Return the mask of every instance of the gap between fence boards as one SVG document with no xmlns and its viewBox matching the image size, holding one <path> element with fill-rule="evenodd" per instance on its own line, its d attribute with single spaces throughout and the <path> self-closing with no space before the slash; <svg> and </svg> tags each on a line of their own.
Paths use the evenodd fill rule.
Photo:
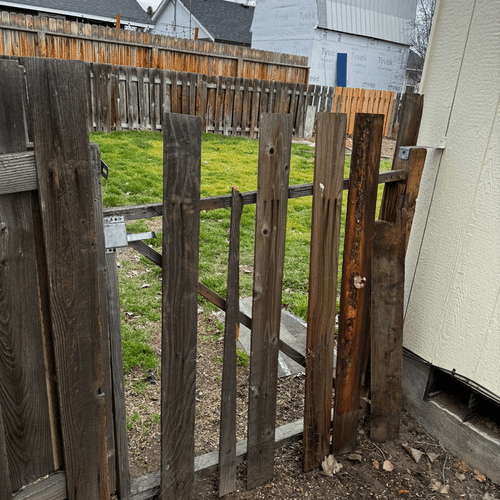
<svg viewBox="0 0 500 500">
<path fill-rule="evenodd" d="M 125 220 L 135 220 L 154 217 L 162 215 L 162 203 L 156 203 L 132 206 L 120 207 L 112 207 L 104 209 L 104 217 L 108 217 L 123 216 Z M 209 210 L 227 208 L 231 207 L 231 194 L 200 199 L 200 210 Z M 406 173 L 400 169 L 379 173 L 378 184 L 384 184 L 406 180 Z M 309 196 L 313 195 L 313 183 L 288 187 L 288 198 L 292 199 Z M 242 193 L 244 205 L 256 204 L 256 191 Z M 349 179 L 343 179 L 343 190 L 347 190 L 349 186 Z"/>
</svg>

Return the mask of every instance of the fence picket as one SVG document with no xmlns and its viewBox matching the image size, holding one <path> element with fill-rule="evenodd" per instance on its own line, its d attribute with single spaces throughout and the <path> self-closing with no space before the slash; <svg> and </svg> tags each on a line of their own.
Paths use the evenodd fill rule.
<svg viewBox="0 0 500 500">
<path fill-rule="evenodd" d="M 65 465 L 68 484 L 68 499 L 75 500 L 91 498 L 109 500 L 109 485 L 106 438 L 105 399 L 99 394 L 103 384 L 102 359 L 102 338 L 99 308 L 95 224 L 92 203 L 92 180 L 89 165 L 89 150 L 88 137 L 84 119 L 87 107 L 85 101 L 85 66 L 69 61 L 50 61 L 43 59 L 29 59 L 25 61 L 27 76 L 36 155 L 40 202 L 44 208 L 42 214 L 50 298 L 50 303 L 54 312 L 51 316 L 58 387 Z M 52 79 L 61 83 L 56 94 L 48 85 Z M 74 264 L 74 255 L 79 255 L 77 269 Z M 75 238 L 75 231 L 79 232 L 81 237 Z M 60 251 L 64 241 L 64 253 Z M 59 182 L 53 181 L 55 174 Z"/>
<path fill-rule="evenodd" d="M 257 195 L 253 297 L 248 424 L 248 460 L 247 487 L 253 488 L 265 483 L 273 478 L 274 441 L 275 433 L 278 355 L 278 343 L 280 326 L 282 277 L 285 245 L 289 171 L 291 150 L 292 122 L 290 115 L 267 114 L 262 117 L 259 135 L 258 188 Z"/>
<path fill-rule="evenodd" d="M 319 466 L 324 457 L 329 455 L 330 444 L 333 368 L 338 265 L 345 151 L 345 143 L 347 119 L 346 114 L 320 113 L 318 117 L 313 192 L 309 289 L 306 352 L 306 371 L 304 425 L 304 466 L 306 470 Z"/>
<path fill-rule="evenodd" d="M 163 500 L 192 498 L 194 475 L 194 433 L 196 370 L 197 308 L 197 292 L 199 249 L 201 147 L 201 118 L 174 114 L 165 114 L 163 118 L 164 134 L 164 190 L 163 203 L 164 207 L 163 228 L 162 334 L 161 469 L 162 490 L 159 498 Z"/>
<path fill-rule="evenodd" d="M 224 340 L 223 374 L 222 385 L 219 454 L 219 467 L 220 471 L 219 490 L 219 495 L 224 496 L 236 489 L 236 399 L 237 395 L 236 378 L 236 346 L 239 327 L 239 256 L 240 224 L 243 207 L 243 196 L 233 187 L 232 192 L 230 234 L 227 284 L 226 314 Z"/>
<path fill-rule="evenodd" d="M 40 316 L 37 279 L 37 255 L 35 245 L 33 213 L 31 193 L 26 191 L 13 194 L 0 194 L 0 307 L 0 327 L 2 340 L 0 344 L 0 410 L 3 414 L 3 426 L 0 421 L 0 470 L 5 458 L 10 477 L 0 488 L 0 496 L 4 498 L 4 484 L 9 485 L 8 494 L 26 484 L 54 470 L 54 458 L 58 450 L 53 451 L 51 423 L 47 390 L 54 382 L 45 379 L 44 347 L 42 342 L 43 326 Z M 23 71 L 19 66 L 18 61 L 0 60 L 0 117 L 0 155 L 26 151 L 26 141 L 22 90 L 26 88 Z M 5 445 L 7 456 L 2 451 Z"/>
<path fill-rule="evenodd" d="M 354 128 L 349 190 L 347 208 L 339 319 L 338 353 L 335 388 L 333 435 L 333 455 L 342 454 L 354 450 L 356 443 L 363 354 L 368 350 L 367 335 L 367 326 L 368 305 L 371 282 L 371 254 L 379 168 L 383 126 L 383 115 L 357 114 Z"/>
</svg>

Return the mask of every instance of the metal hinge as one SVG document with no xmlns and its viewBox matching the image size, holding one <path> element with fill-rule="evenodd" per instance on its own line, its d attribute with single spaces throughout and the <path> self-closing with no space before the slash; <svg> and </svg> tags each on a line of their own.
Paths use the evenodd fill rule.
<svg viewBox="0 0 500 500">
<path fill-rule="evenodd" d="M 124 217 L 120 216 L 121 217 L 114 217 L 104 218 L 104 230 L 106 253 L 115 253 L 118 251 L 125 250 L 128 245 L 128 242 L 156 238 L 156 232 L 147 232 L 132 234 L 127 234 Z"/>
<path fill-rule="evenodd" d="M 413 149 L 437 149 L 444 150 L 446 145 L 446 138 L 444 138 L 439 140 L 436 146 L 423 146 L 419 145 L 413 146 L 401 146 L 399 149 L 398 158 L 404 160 L 409 160 L 410 150 Z"/>
</svg>

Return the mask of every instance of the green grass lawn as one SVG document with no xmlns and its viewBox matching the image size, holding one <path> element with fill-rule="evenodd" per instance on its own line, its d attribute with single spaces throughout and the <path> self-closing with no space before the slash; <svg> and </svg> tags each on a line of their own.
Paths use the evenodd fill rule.
<svg viewBox="0 0 500 500">
<path fill-rule="evenodd" d="M 104 207 L 144 204 L 162 201 L 162 167 L 163 145 L 161 132 L 137 132 L 91 133 L 89 139 L 99 145 L 102 158 L 110 168 L 108 181 L 103 181 Z M 230 194 L 232 185 L 237 186 L 240 192 L 257 190 L 257 174 L 258 142 L 250 139 L 209 134 L 202 134 L 201 197 Z M 147 368 L 154 363 L 150 352 L 140 347 L 147 344 L 147 323 L 160 321 L 160 303 L 158 299 L 161 288 L 158 268 L 141 257 L 141 262 L 149 271 L 136 279 L 120 279 L 121 310 L 140 316 L 139 321 L 123 322 L 125 369 L 137 364 Z M 282 303 L 291 312 L 306 320 L 307 304 L 312 197 L 288 200 L 288 213 Z M 230 209 L 203 211 L 200 218 L 200 255 L 199 280 L 225 298 L 230 218 Z M 314 148 L 306 145 L 292 144 L 290 185 L 304 184 L 313 182 Z M 253 267 L 253 255 L 255 220 L 255 205 L 244 206 L 241 225 L 240 265 Z M 252 273 L 240 273 L 240 296 L 252 295 Z M 340 252 L 342 258 L 347 193 L 344 191 Z M 141 220 L 127 225 L 130 232 L 147 231 L 146 222 Z M 125 263 L 120 272 L 120 278 L 132 273 L 132 263 Z M 148 242 L 161 253 L 161 234 L 157 239 Z M 349 176 L 350 157 L 346 157 L 344 178 Z M 207 310 L 214 310 L 213 306 L 200 297 L 200 301 Z M 128 350 L 139 353 L 128 361 L 125 354 Z M 382 161 L 381 171 L 390 170 L 390 162 Z M 383 189 L 379 185 L 379 203 Z M 143 284 L 151 285 L 140 289 Z"/>
</svg>

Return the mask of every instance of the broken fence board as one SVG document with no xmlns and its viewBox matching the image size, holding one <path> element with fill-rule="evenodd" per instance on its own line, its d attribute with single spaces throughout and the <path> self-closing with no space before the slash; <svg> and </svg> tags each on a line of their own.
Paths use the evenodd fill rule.
<svg viewBox="0 0 500 500">
<path fill-rule="evenodd" d="M 267 114 L 262 116 L 259 138 L 258 184 L 256 218 L 252 323 L 249 395 L 248 430 L 248 460 L 247 487 L 251 489 L 265 483 L 273 477 L 274 445 L 276 410 L 278 351 L 281 311 L 281 296 L 286 230 L 287 207 L 292 133 L 292 115 Z"/>
<path fill-rule="evenodd" d="M 370 360 L 371 372 L 370 382 L 371 394 L 371 427 L 370 436 L 373 441 L 380 442 L 396 439 L 399 435 L 401 404 L 401 384 L 403 357 L 403 315 L 404 293 L 404 276 L 406 232 L 406 210 L 400 209 L 397 213 L 396 222 L 376 221 L 373 242 L 371 301 L 371 324 L 370 328 L 371 344 Z"/>
<path fill-rule="evenodd" d="M 161 499 L 187 499 L 192 497 L 194 476 L 194 433 L 196 369 L 197 313 L 197 295 L 199 248 L 201 148 L 201 118 L 167 113 L 163 117 L 164 155 L 164 195 L 162 285 L 162 334 L 161 469 Z"/>
<path fill-rule="evenodd" d="M 356 441 L 360 396 L 361 375 L 363 360 L 367 346 L 367 318 L 371 273 L 372 242 L 377 193 L 377 182 L 382 141 L 383 115 L 357 114 L 354 126 L 353 145 L 353 153 L 351 159 L 350 184 L 347 207 L 340 304 L 337 366 L 335 384 L 333 439 L 333 455 L 354 451 Z"/>
<path fill-rule="evenodd" d="M 313 190 L 309 284 L 306 356 L 304 455 L 304 469 L 308 470 L 320 465 L 325 456 L 329 456 L 331 427 L 332 390 L 338 267 L 345 153 L 345 143 L 347 119 L 346 114 L 318 113 L 318 119 Z"/>
</svg>

